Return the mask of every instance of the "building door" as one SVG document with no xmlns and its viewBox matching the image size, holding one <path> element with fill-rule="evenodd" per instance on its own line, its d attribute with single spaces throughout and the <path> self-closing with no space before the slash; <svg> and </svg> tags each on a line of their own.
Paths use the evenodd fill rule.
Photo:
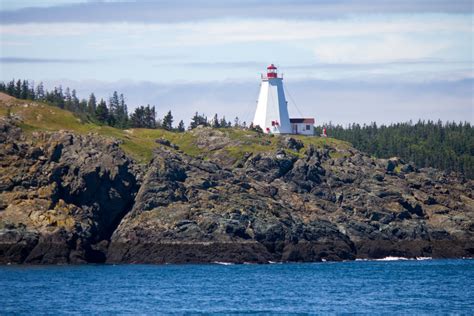
<svg viewBox="0 0 474 316">
<path fill-rule="evenodd" d="M 297 134 L 298 132 L 298 125 L 297 124 L 293 124 L 292 126 L 293 134 Z"/>
</svg>

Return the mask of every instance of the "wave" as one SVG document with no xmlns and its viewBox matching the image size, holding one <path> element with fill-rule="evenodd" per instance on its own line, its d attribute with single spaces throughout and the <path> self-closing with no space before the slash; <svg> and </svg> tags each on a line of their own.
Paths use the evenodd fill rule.
<svg viewBox="0 0 474 316">
<path fill-rule="evenodd" d="M 213 264 L 224 265 L 234 265 L 234 263 L 228 262 L 224 262 L 217 261 L 213 262 Z"/>
<path fill-rule="evenodd" d="M 393 256 L 387 256 L 387 257 L 375 259 L 367 259 L 359 258 L 354 260 L 357 261 L 400 261 L 415 260 L 419 261 L 426 260 L 430 260 L 434 259 L 431 257 L 418 257 L 412 258 Z"/>
<path fill-rule="evenodd" d="M 416 260 L 413 258 L 399 257 L 393 256 L 389 256 L 387 257 L 376 259 L 373 260 L 377 261 L 391 261 L 408 260 Z"/>
</svg>

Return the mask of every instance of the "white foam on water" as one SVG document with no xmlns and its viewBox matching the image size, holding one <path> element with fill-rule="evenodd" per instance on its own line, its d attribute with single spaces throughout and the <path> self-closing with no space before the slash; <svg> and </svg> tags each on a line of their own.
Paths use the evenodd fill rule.
<svg viewBox="0 0 474 316">
<path fill-rule="evenodd" d="M 228 262 L 222 262 L 217 261 L 213 262 L 215 264 L 224 265 L 228 266 L 226 265 L 234 265 L 234 263 Z"/>
<path fill-rule="evenodd" d="M 391 261 L 408 260 L 415 260 L 413 259 L 412 259 L 404 257 L 389 256 L 387 257 L 378 259 L 374 259 L 374 261 Z"/>
<path fill-rule="evenodd" d="M 386 257 L 377 259 L 373 259 L 359 258 L 355 259 L 355 261 L 400 261 L 415 260 L 419 261 L 426 260 L 431 260 L 434 258 L 430 257 L 417 257 L 413 258 L 401 257 L 393 256 L 390 256 Z"/>
</svg>

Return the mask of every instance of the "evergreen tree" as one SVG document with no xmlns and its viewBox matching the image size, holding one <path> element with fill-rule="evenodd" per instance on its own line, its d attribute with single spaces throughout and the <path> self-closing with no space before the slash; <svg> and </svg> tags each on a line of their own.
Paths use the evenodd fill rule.
<svg viewBox="0 0 474 316">
<path fill-rule="evenodd" d="M 171 111 L 169 111 L 164 117 L 162 123 L 162 127 L 167 130 L 171 130 L 173 129 L 172 125 L 173 121 L 173 117 Z"/>
<path fill-rule="evenodd" d="M 134 128 L 140 128 L 145 126 L 145 111 L 143 106 L 138 106 L 130 116 L 130 126 Z"/>
<path fill-rule="evenodd" d="M 219 119 L 217 114 L 215 114 L 212 120 L 211 125 L 214 128 L 219 128 L 220 126 L 220 124 Z"/>
<path fill-rule="evenodd" d="M 80 106 L 80 102 L 78 98 L 77 99 L 76 91 L 74 88 L 71 92 L 71 107 L 73 112 L 84 112 L 84 109 L 81 109 Z"/>
<path fill-rule="evenodd" d="M 43 82 L 41 82 L 37 85 L 36 90 L 36 99 L 42 101 L 45 99 L 45 92 L 43 84 Z"/>
<path fill-rule="evenodd" d="M 34 82 L 33 82 L 29 85 L 28 98 L 32 100 L 36 100 L 36 94 L 34 84 Z"/>
<path fill-rule="evenodd" d="M 126 128 L 128 125 L 128 112 L 127 105 L 125 102 L 125 98 L 123 94 L 120 94 L 119 101 L 119 106 L 117 110 L 116 116 L 118 124 L 118 127 L 122 128 Z"/>
<path fill-rule="evenodd" d="M 19 98 L 21 98 L 22 86 L 22 81 L 20 80 L 18 80 L 16 84 L 14 95 L 14 97 Z"/>
<path fill-rule="evenodd" d="M 157 125 L 156 120 L 156 114 L 155 107 L 150 107 L 150 105 L 145 106 L 147 107 L 141 106 L 137 107 L 134 111 L 130 116 L 130 126 L 136 128 L 156 128 Z"/>
<path fill-rule="evenodd" d="M 30 92 L 28 81 L 24 80 L 23 81 L 21 86 L 21 90 L 19 98 L 24 99 L 29 99 L 29 90 Z"/>
<path fill-rule="evenodd" d="M 225 116 L 223 116 L 220 121 L 219 124 L 219 125 L 221 128 L 225 128 L 228 127 L 228 124 L 225 118 Z"/>
<path fill-rule="evenodd" d="M 235 117 L 234 122 L 234 127 L 237 128 L 241 127 L 240 125 L 240 121 L 238 117 Z"/>
<path fill-rule="evenodd" d="M 80 113 L 82 114 L 86 114 L 87 112 L 87 102 L 88 104 L 87 100 L 83 99 L 80 99 L 78 107 L 79 105 Z M 85 117 L 88 117 L 84 115 L 82 115 Z"/>
<path fill-rule="evenodd" d="M 109 121 L 109 113 L 106 102 L 102 99 L 101 100 L 97 106 L 95 114 L 96 118 L 99 122 L 106 123 L 110 122 Z"/>
<path fill-rule="evenodd" d="M 147 116 L 147 127 L 150 128 L 156 128 L 158 124 L 157 125 L 156 118 L 156 113 L 155 106 L 151 107 L 149 106 L 151 105 L 147 105 L 147 112 L 146 110 Z"/>
<path fill-rule="evenodd" d="M 7 94 L 8 94 L 12 96 L 15 96 L 16 89 L 15 88 L 15 81 L 13 80 L 11 81 L 7 84 L 7 86 L 6 90 Z"/>
<path fill-rule="evenodd" d="M 208 126 L 207 117 L 203 115 L 199 115 L 197 111 L 193 117 L 192 117 L 189 129 L 193 129 L 199 126 Z"/>
<path fill-rule="evenodd" d="M 91 94 L 87 103 L 87 109 L 90 114 L 94 114 L 96 111 L 97 104 L 96 102 L 96 98 L 94 94 L 95 93 L 91 93 Z"/>
<path fill-rule="evenodd" d="M 73 111 L 72 102 L 72 98 L 71 94 L 70 89 L 69 87 L 66 87 L 64 94 L 64 107 L 66 110 Z"/>
<path fill-rule="evenodd" d="M 55 87 L 53 104 L 57 104 L 58 107 L 64 109 L 65 107 L 65 99 L 63 93 L 62 86 L 60 86 L 57 88 Z"/>
<path fill-rule="evenodd" d="M 116 126 L 118 122 L 119 117 L 117 116 L 120 116 L 119 111 L 120 104 L 119 97 L 117 91 L 114 91 L 112 97 L 109 98 L 109 109 L 108 107 L 109 113 L 109 125 L 114 126 Z"/>
<path fill-rule="evenodd" d="M 178 132 L 184 132 L 185 130 L 185 126 L 183 121 L 182 119 L 179 123 L 177 128 Z"/>
</svg>

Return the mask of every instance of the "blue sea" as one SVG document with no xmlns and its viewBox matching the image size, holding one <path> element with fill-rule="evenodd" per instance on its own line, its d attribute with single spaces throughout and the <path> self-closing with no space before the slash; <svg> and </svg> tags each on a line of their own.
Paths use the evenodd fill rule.
<svg viewBox="0 0 474 316">
<path fill-rule="evenodd" d="M 25 315 L 40 314 L 180 314 L 319 314 L 323 313 L 432 314 L 474 314 L 474 260 L 403 260 L 399 261 L 362 261 L 331 263 L 240 265 L 210 264 L 206 265 L 93 265 L 71 266 L 0 266 L 0 304 L 1 314 L 21 314 Z"/>
</svg>

